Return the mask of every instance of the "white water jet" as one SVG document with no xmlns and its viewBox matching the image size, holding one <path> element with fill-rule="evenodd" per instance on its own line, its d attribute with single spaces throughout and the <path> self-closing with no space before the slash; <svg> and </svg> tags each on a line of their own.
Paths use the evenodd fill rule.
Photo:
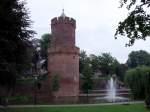
<svg viewBox="0 0 150 112">
<path fill-rule="evenodd" d="M 116 98 L 116 84 L 113 78 L 111 77 L 109 81 L 108 82 L 107 95 L 106 96 L 108 100 L 110 100 L 114 101 Z"/>
<path fill-rule="evenodd" d="M 107 102 L 125 102 L 130 100 L 130 99 L 125 97 L 119 96 L 117 96 L 117 85 L 116 81 L 114 77 L 111 77 L 109 81 L 108 79 L 108 82 L 106 92 L 106 96 L 104 97 L 100 97 L 94 98 L 102 101 L 103 100 Z"/>
</svg>

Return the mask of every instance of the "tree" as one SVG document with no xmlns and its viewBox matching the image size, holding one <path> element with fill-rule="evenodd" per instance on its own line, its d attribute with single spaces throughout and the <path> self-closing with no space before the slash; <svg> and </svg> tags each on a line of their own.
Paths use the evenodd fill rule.
<svg viewBox="0 0 150 112">
<path fill-rule="evenodd" d="M 40 40 L 40 49 L 41 47 L 40 54 L 41 56 L 45 61 L 44 65 L 43 65 L 46 70 L 47 70 L 47 68 L 48 64 L 47 66 L 48 60 L 48 49 L 51 43 L 51 38 L 52 38 L 51 34 L 47 33 L 45 34 L 43 34 Z"/>
<path fill-rule="evenodd" d="M 90 61 L 85 51 L 81 51 L 79 55 L 79 72 L 82 73 L 84 68 L 84 67 L 87 63 L 90 64 Z"/>
<path fill-rule="evenodd" d="M 81 51 L 80 53 L 79 64 L 79 69 L 81 77 L 81 88 L 83 92 L 87 94 L 87 101 L 88 99 L 88 95 L 90 89 L 91 91 L 93 84 L 93 78 L 92 80 L 93 76 L 93 71 L 91 65 L 90 58 L 87 56 L 85 51 Z"/>
<path fill-rule="evenodd" d="M 150 0 L 120 0 L 121 6 L 122 8 L 125 4 L 126 5 L 128 10 L 130 11 L 128 17 L 122 22 L 120 22 L 116 31 L 115 38 L 119 37 L 118 36 L 118 35 L 127 36 L 128 40 L 129 38 L 129 43 L 126 44 L 126 46 L 130 46 L 134 44 L 135 40 L 141 39 L 145 40 L 146 38 L 146 37 L 150 36 L 150 15 L 148 10 L 146 10 L 150 8 Z"/>
<path fill-rule="evenodd" d="M 86 62 L 83 68 L 82 75 L 82 79 L 83 83 L 82 84 L 82 88 L 83 92 L 87 93 L 88 95 L 89 90 L 92 89 L 93 79 L 92 81 L 93 73 L 90 65 L 87 61 L 87 64 Z"/>
<path fill-rule="evenodd" d="M 103 54 L 98 56 L 91 54 L 89 57 L 87 56 L 85 51 L 81 51 L 80 56 L 80 62 L 79 66 L 80 64 L 79 69 L 80 73 L 82 73 L 84 68 L 85 65 L 86 67 L 87 62 L 91 67 L 91 69 L 93 73 L 95 73 L 99 71 L 100 71 L 105 75 L 112 74 L 116 73 L 116 69 L 119 64 L 120 63 L 116 60 L 118 59 L 116 59 L 109 54 L 111 53 L 101 53 Z"/>
<path fill-rule="evenodd" d="M 90 58 L 90 62 L 91 64 L 92 70 L 94 73 L 100 70 L 100 61 L 98 57 L 99 56 L 97 56 L 93 54 L 91 54 L 89 58 Z"/>
<path fill-rule="evenodd" d="M 141 65 L 145 65 L 150 66 L 150 54 L 148 52 L 141 50 L 137 51 L 133 51 L 129 54 L 127 62 L 127 65 L 131 68 L 137 67 L 137 66 Z"/>
<path fill-rule="evenodd" d="M 150 98 L 150 67 L 144 66 L 138 66 L 138 67 L 131 69 L 128 70 L 125 75 L 125 82 L 127 86 L 131 89 L 131 93 L 132 92 L 135 99 L 139 99 L 143 98 L 141 99 L 146 98 L 144 99 L 149 98 Z"/>
<path fill-rule="evenodd" d="M 34 50 L 32 60 L 33 67 L 32 70 L 32 74 L 37 75 L 38 71 L 38 67 L 39 57 L 39 52 L 36 50 Z"/>
<path fill-rule="evenodd" d="M 48 55 L 48 49 L 50 45 L 51 41 L 51 34 L 47 33 L 45 34 L 43 34 L 40 41 L 41 51 L 41 56 L 45 59 L 47 59 Z"/>
<path fill-rule="evenodd" d="M 119 64 L 119 62 L 113 57 L 108 53 L 103 53 L 102 55 L 98 57 L 99 59 L 100 66 L 100 70 L 101 70 L 103 74 L 107 75 L 112 74 L 114 74 L 116 70 L 116 68 Z"/>
<path fill-rule="evenodd" d="M 150 72 L 147 72 L 145 75 L 145 103 L 147 108 L 150 108 Z"/>
<path fill-rule="evenodd" d="M 35 32 L 30 29 L 31 21 L 28 15 L 28 10 L 26 10 L 25 5 L 25 3 L 18 0 L 1 0 L 0 3 L 0 84 L 2 85 L 6 85 L 11 86 L 15 84 L 15 81 L 18 76 L 22 73 L 25 63 L 26 65 L 27 50 L 28 46 L 32 45 L 31 44 L 29 40 L 33 35 L 34 33 Z"/>
<path fill-rule="evenodd" d="M 128 68 L 127 64 L 119 64 L 116 68 L 116 75 L 120 80 L 121 81 L 123 82 L 124 81 L 124 77 L 126 72 L 128 69 Z"/>
</svg>

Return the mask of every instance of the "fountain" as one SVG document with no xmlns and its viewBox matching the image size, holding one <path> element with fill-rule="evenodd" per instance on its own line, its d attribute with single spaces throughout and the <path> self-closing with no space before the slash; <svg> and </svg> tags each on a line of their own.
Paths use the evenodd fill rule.
<svg viewBox="0 0 150 112">
<path fill-rule="evenodd" d="M 116 98 L 116 84 L 113 78 L 111 77 L 109 81 L 108 82 L 107 94 L 106 98 L 109 100 L 113 101 L 114 102 Z"/>
<path fill-rule="evenodd" d="M 129 99 L 124 97 L 118 96 L 117 95 L 117 89 L 116 84 L 115 77 L 111 77 L 109 81 L 108 82 L 107 92 L 106 97 L 104 97 L 105 100 L 106 98 L 108 102 L 117 102 L 128 101 Z"/>
<path fill-rule="evenodd" d="M 123 88 L 121 89 L 117 88 L 117 84 L 116 77 L 115 76 L 111 77 L 108 81 L 107 85 L 107 89 L 105 90 L 100 90 L 102 91 L 106 91 L 105 96 L 99 96 L 93 99 L 95 99 L 95 103 L 96 101 L 101 102 L 125 102 L 130 101 L 130 99 L 126 97 L 123 97 L 121 93 L 126 90 L 128 89 Z"/>
<path fill-rule="evenodd" d="M 122 82 L 117 79 L 116 75 L 112 75 L 109 79 L 110 80 L 104 79 L 102 80 L 105 81 L 101 83 L 104 85 L 102 89 L 101 88 L 90 90 L 89 95 L 88 93 L 88 102 L 87 100 L 87 94 L 81 93 L 80 96 L 80 100 L 82 103 L 82 101 L 86 102 L 86 101 L 89 103 L 107 103 L 124 102 L 122 103 L 128 102 L 132 100 L 130 97 L 131 93 L 130 94 L 130 89 L 126 88 L 123 84 Z M 105 88 L 106 86 L 106 90 Z"/>
</svg>

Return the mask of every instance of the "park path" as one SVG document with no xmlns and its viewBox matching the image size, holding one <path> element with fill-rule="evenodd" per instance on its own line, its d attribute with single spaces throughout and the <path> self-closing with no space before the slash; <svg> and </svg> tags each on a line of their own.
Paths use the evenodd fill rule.
<svg viewBox="0 0 150 112">
<path fill-rule="evenodd" d="M 118 104 L 123 105 L 137 104 L 144 103 L 144 101 L 133 101 L 131 102 L 125 102 L 111 103 L 106 103 L 92 104 L 69 104 L 55 105 L 9 105 L 6 107 L 11 108 L 21 108 L 36 107 L 77 107 L 82 106 L 80 107 L 84 106 L 82 107 L 87 106 L 97 106 L 112 105 L 120 105 Z M 3 106 L 0 106 L 0 108 L 3 108 Z"/>
</svg>

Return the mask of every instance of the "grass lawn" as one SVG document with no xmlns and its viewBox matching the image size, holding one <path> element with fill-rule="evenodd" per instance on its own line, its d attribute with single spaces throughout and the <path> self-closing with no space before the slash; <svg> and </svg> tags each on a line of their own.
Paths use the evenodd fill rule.
<svg viewBox="0 0 150 112">
<path fill-rule="evenodd" d="M 0 112 L 150 112 L 150 110 L 147 110 L 144 105 L 145 104 L 133 104 L 129 105 L 117 105 L 101 106 L 83 106 L 79 107 L 81 106 L 75 107 L 39 107 L 31 108 L 32 107 L 28 108 L 30 107 L 24 108 L 8 108 L 8 109 L 4 111 L 5 110 L 0 109 Z"/>
</svg>

